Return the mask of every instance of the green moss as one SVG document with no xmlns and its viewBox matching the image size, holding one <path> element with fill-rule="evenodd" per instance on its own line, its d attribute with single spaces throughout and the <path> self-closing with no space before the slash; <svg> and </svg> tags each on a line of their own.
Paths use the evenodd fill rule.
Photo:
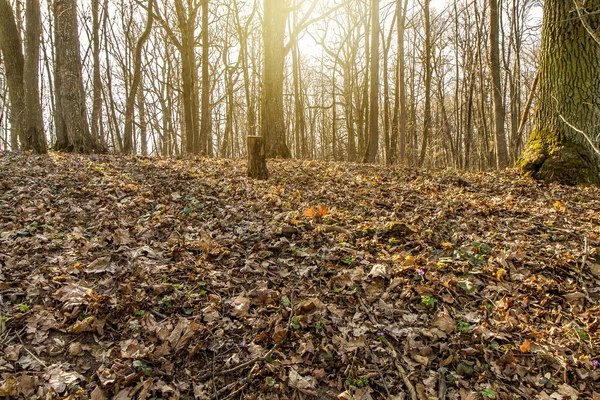
<svg viewBox="0 0 600 400">
<path fill-rule="evenodd" d="M 600 174 L 597 157 L 585 145 L 569 142 L 558 143 L 554 140 L 544 140 L 544 138 L 552 138 L 557 136 L 551 133 L 534 132 L 523 153 L 516 163 L 516 167 L 525 175 L 547 182 L 554 182 L 569 185 L 593 185 L 600 186 Z"/>
</svg>

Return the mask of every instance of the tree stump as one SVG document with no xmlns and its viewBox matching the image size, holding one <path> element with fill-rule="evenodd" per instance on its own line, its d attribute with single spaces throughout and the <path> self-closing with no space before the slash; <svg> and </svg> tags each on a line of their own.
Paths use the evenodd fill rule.
<svg viewBox="0 0 600 400">
<path fill-rule="evenodd" d="M 266 180 L 269 175 L 267 167 L 264 143 L 264 138 L 261 136 L 247 136 L 248 162 L 248 176 L 253 179 Z"/>
</svg>

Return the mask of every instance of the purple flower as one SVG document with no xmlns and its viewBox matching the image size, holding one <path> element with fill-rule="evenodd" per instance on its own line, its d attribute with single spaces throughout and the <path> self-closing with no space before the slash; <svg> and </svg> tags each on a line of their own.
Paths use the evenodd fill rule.
<svg viewBox="0 0 600 400">
<path fill-rule="evenodd" d="M 425 271 L 422 269 L 420 268 L 416 271 L 419 276 L 421 276 L 425 275 Z"/>
<path fill-rule="evenodd" d="M 245 349 L 246 347 L 247 349 L 247 344 L 245 340 L 243 340 L 241 344 L 241 347 Z"/>
<path fill-rule="evenodd" d="M 378 332 L 377 335 L 379 337 L 383 337 L 386 335 L 382 332 Z"/>
<path fill-rule="evenodd" d="M 598 368 L 600 366 L 600 362 L 598 360 L 594 360 L 593 359 L 592 364 L 594 368 Z"/>
</svg>

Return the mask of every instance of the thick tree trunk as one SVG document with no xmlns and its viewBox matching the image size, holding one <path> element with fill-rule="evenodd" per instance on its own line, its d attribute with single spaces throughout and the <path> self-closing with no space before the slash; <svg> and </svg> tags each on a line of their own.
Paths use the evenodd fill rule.
<svg viewBox="0 0 600 400">
<path fill-rule="evenodd" d="M 24 147 L 30 149 L 39 154 L 43 154 L 47 153 L 47 144 L 43 126 L 43 121 L 39 89 L 39 68 L 41 19 L 40 4 L 39 0 L 27 0 L 26 5 L 26 19 L 25 46 L 26 54 L 24 68 L 25 107 L 26 111 L 25 122 L 25 140 Z"/>
<path fill-rule="evenodd" d="M 283 92 L 285 53 L 284 42 L 286 21 L 289 13 L 290 0 L 264 0 L 263 45 L 263 87 L 261 113 L 261 133 L 265 140 L 266 154 L 268 158 L 290 158 L 291 154 L 286 141 L 286 135 L 283 104 Z"/>
<path fill-rule="evenodd" d="M 196 19 L 198 10 L 196 6 L 186 2 L 189 6 L 186 8 L 182 0 L 174 0 L 176 14 L 178 22 L 178 27 L 181 33 L 181 41 L 173 40 L 181 55 L 181 67 L 182 81 L 181 90 L 183 97 L 183 125 L 185 136 L 182 140 L 185 144 L 185 151 L 189 154 L 198 154 L 200 151 L 200 131 L 199 98 L 198 69 L 195 54 L 196 43 L 195 38 Z"/>
<path fill-rule="evenodd" d="M 10 102 L 10 119 L 12 131 L 11 138 L 11 148 L 16 151 L 18 148 L 17 138 L 21 139 L 22 145 L 25 140 L 24 134 L 25 130 L 24 124 L 25 118 L 25 103 L 24 98 L 25 92 L 23 84 L 24 64 L 24 59 L 20 35 L 17 26 L 14 12 L 8 0 L 0 0 L 0 49 L 4 58 L 5 70 Z"/>
<path fill-rule="evenodd" d="M 505 112 L 504 101 L 502 93 L 501 72 L 499 42 L 499 13 L 498 0 L 490 0 L 490 65 L 493 88 L 494 118 L 494 130 L 496 145 L 496 160 L 498 169 L 504 169 L 508 164 L 508 156 L 507 143 L 504 128 Z"/>
<path fill-rule="evenodd" d="M 573 12 L 574 6 L 571 1 L 559 0 L 546 0 L 542 36 L 538 102 L 533 118 L 533 130 L 523 153 L 517 162 L 517 166 L 524 173 L 539 179 L 567 184 L 600 184 L 600 160 L 586 137 L 594 140 L 600 122 L 600 47 L 586 30 L 580 19 Z M 592 27 L 600 26 L 600 13 L 590 13 L 583 16 Z M 599 10 L 600 0 L 590 0 L 585 3 L 587 10 Z"/>
<path fill-rule="evenodd" d="M 379 142 L 379 52 L 379 32 L 380 28 L 379 15 L 379 0 L 371 0 L 371 40 L 370 97 L 369 126 L 369 132 L 366 152 L 363 158 L 363 162 L 374 163 L 377 157 Z"/>
<path fill-rule="evenodd" d="M 60 137 L 56 145 L 57 150 L 71 151 L 79 153 L 103 152 L 105 150 L 90 133 L 87 116 L 85 95 L 82 77 L 82 67 L 77 19 L 77 0 L 56 0 L 54 10 L 55 20 L 57 63 L 58 74 L 60 78 L 60 91 L 56 94 L 61 105 L 67 142 L 63 143 L 64 137 Z"/>
</svg>

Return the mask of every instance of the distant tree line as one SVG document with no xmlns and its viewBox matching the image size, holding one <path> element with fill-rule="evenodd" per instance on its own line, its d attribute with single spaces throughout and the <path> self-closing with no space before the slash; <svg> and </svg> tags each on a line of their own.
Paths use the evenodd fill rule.
<svg viewBox="0 0 600 400">
<path fill-rule="evenodd" d="M 526 110 L 540 108 L 541 95 L 534 90 L 539 80 L 550 78 L 539 55 L 545 55 L 538 18 L 541 5 L 551 11 L 562 6 L 569 15 L 567 30 L 575 27 L 593 43 L 590 32 L 597 28 L 598 0 L 515 0 L 452 0 L 443 8 L 432 8 L 429 0 L 220 0 L 141 0 L 117 2 L 95 0 L 77 5 L 77 0 L 0 0 L 0 129 L 1 148 L 46 152 L 47 148 L 84 153 L 107 152 L 162 156 L 245 157 L 247 137 L 262 137 L 266 157 L 330 160 L 478 170 L 501 169 L 517 162 L 536 123 Z M 586 148 L 597 142 L 596 132 L 591 132 Z"/>
</svg>

